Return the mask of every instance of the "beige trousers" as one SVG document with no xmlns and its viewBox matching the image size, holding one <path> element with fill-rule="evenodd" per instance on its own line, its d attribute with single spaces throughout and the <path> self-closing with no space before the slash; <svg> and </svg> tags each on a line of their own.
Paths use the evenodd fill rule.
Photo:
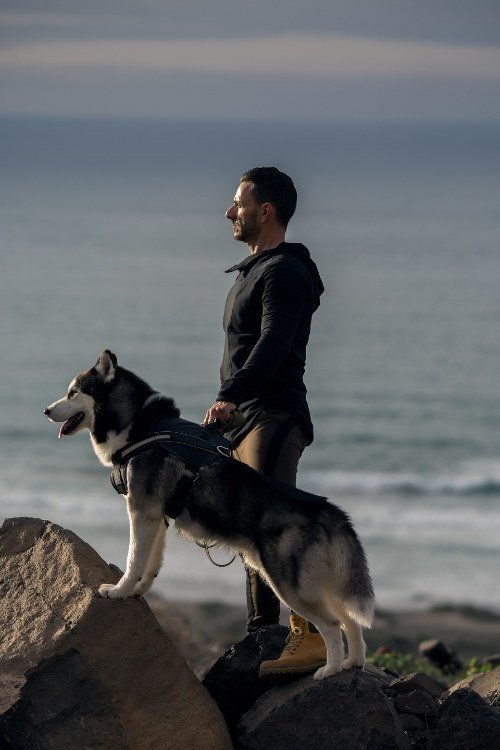
<svg viewBox="0 0 500 750">
<path fill-rule="evenodd" d="M 295 487 L 298 463 L 307 442 L 300 428 L 289 414 L 279 411 L 262 412 L 250 431 L 233 450 L 233 457 L 248 465 L 261 473 L 274 478 L 284 483 Z M 275 594 L 254 571 L 247 569 L 247 604 L 248 610 L 247 631 L 253 632 L 262 626 L 279 623 L 280 603 Z"/>
</svg>

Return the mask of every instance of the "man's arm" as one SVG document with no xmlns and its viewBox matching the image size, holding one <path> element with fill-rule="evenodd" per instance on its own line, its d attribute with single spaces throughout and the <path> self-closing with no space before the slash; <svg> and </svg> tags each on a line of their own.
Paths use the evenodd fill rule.
<svg viewBox="0 0 500 750">
<path fill-rule="evenodd" d="M 218 402 L 239 404 L 256 396 L 265 384 L 275 373 L 288 355 L 310 291 L 310 287 L 307 277 L 295 267 L 284 265 L 272 265 L 264 272 L 263 279 L 264 283 L 262 303 L 261 335 L 242 368 L 222 384 L 217 398 Z"/>
</svg>

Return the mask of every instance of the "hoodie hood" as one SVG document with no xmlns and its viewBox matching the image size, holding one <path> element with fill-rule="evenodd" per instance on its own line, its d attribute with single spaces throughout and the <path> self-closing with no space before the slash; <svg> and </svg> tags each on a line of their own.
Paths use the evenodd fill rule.
<svg viewBox="0 0 500 750">
<path fill-rule="evenodd" d="M 292 254 L 301 260 L 307 268 L 312 279 L 315 291 L 315 302 L 314 309 L 319 308 L 321 294 L 324 292 L 324 286 L 317 267 L 310 255 L 308 248 L 301 243 L 286 243 L 286 252 Z"/>
</svg>

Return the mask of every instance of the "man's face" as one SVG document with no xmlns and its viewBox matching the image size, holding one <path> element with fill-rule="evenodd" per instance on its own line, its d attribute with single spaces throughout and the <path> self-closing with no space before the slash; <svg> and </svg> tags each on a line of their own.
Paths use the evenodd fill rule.
<svg viewBox="0 0 500 750">
<path fill-rule="evenodd" d="M 227 210 L 225 215 L 233 224 L 233 235 L 234 239 L 247 243 L 251 243 L 257 239 L 260 231 L 260 226 L 258 221 L 259 207 L 252 193 L 252 183 L 248 182 L 242 182 L 239 186 L 232 204 Z"/>
</svg>

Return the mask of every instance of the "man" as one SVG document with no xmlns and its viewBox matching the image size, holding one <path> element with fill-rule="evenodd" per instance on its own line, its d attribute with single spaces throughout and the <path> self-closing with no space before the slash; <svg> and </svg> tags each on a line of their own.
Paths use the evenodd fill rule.
<svg viewBox="0 0 500 750">
<path fill-rule="evenodd" d="M 313 441 L 313 431 L 303 379 L 306 351 L 312 315 L 319 305 L 319 298 L 324 289 L 317 269 L 305 246 L 285 241 L 286 228 L 296 209 L 297 194 L 292 179 L 274 167 L 263 167 L 250 170 L 243 175 L 232 204 L 226 212 L 226 218 L 232 222 L 234 239 L 246 243 L 251 255 L 227 271 L 239 272 L 227 298 L 224 314 L 225 347 L 221 369 L 221 385 L 216 402 L 207 410 L 204 425 L 214 421 L 227 422 L 237 407 L 246 418 L 246 425 L 231 434 L 235 447 L 232 455 L 258 471 L 295 487 L 298 462 L 304 448 Z M 280 659 L 261 664 L 261 676 L 312 671 L 326 662 L 326 649 L 321 637 L 311 624 L 291 612 L 291 633 Z M 252 571 L 247 570 L 248 631 L 252 632 L 263 626 L 279 622 L 279 601 L 272 590 Z"/>
</svg>

